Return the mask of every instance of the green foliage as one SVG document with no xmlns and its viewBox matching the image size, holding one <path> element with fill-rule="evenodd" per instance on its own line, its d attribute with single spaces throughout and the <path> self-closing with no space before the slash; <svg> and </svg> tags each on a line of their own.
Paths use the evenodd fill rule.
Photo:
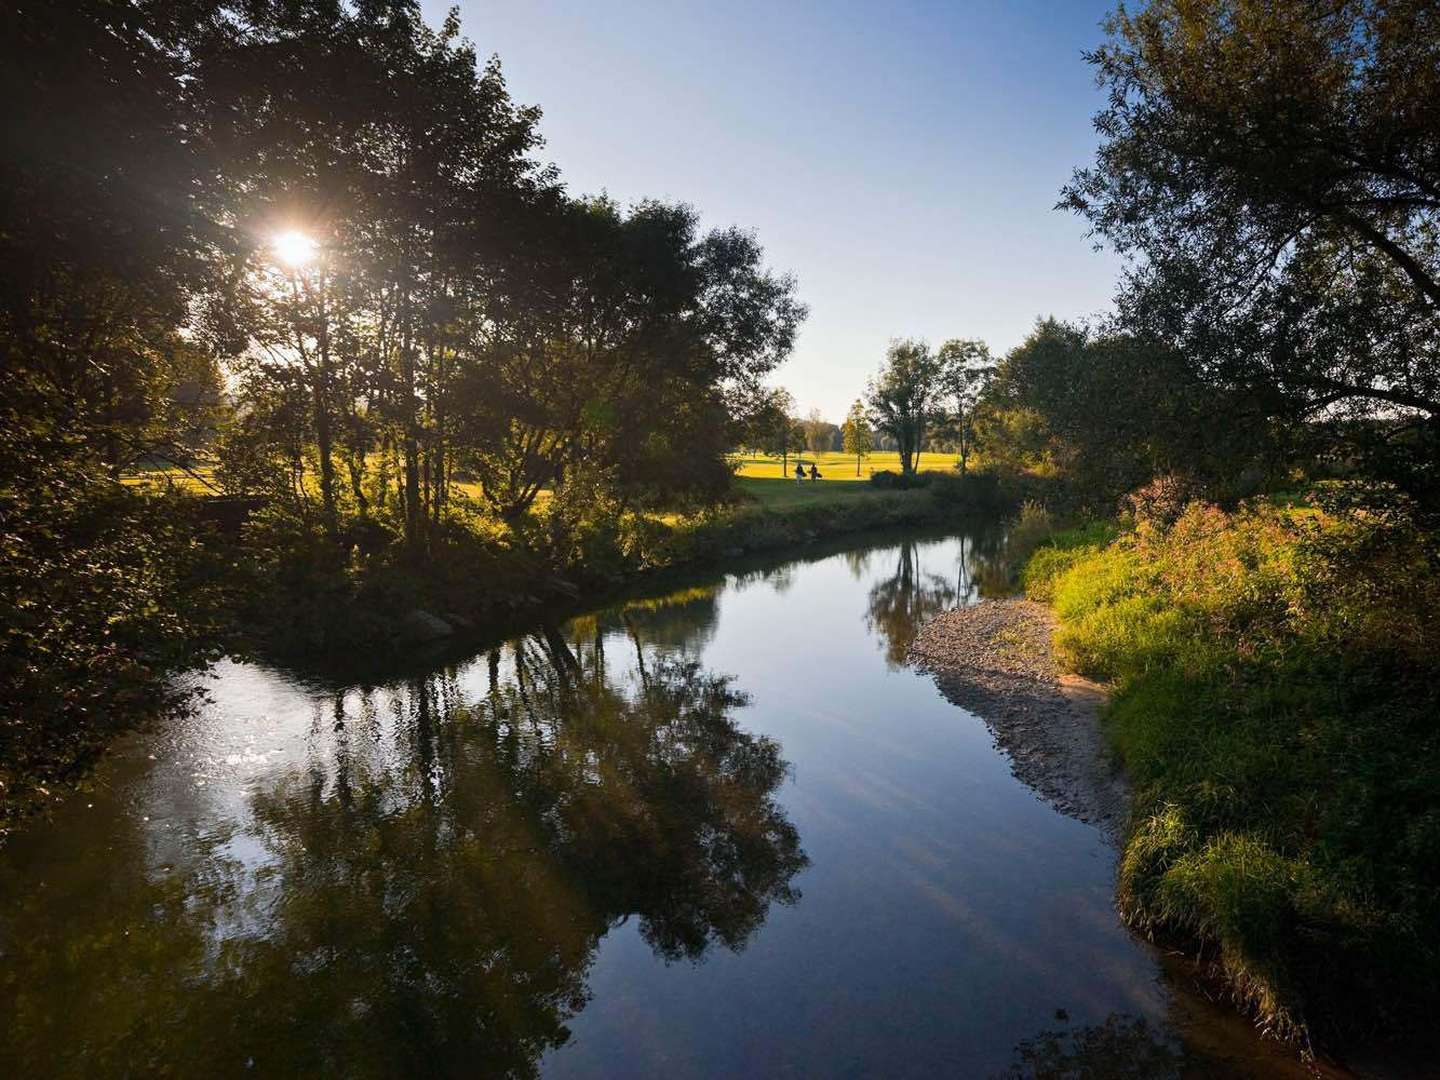
<svg viewBox="0 0 1440 1080">
<path fill-rule="evenodd" d="M 900 456 L 902 475 L 909 477 L 916 471 L 915 458 L 922 448 L 927 428 L 939 415 L 944 365 L 924 340 L 897 340 L 891 343 L 880 371 L 868 386 L 867 399 L 872 425 L 894 439 Z"/>
<path fill-rule="evenodd" d="M 1118 530 L 1112 523 L 1097 519 L 1082 525 L 1049 533 L 1039 543 L 1022 565 L 1019 582 L 1025 595 L 1032 599 L 1048 603 L 1054 599 L 1053 587 L 1055 580 L 1077 563 L 1097 552 L 1116 538 Z"/>
<path fill-rule="evenodd" d="M 1176 474 L 1227 498 L 1255 493 L 1238 489 L 1273 470 L 1278 452 L 1273 434 L 1254 407 L 1239 395 L 1202 384 L 1175 351 L 1120 333 L 1096 333 L 1048 318 L 1039 322 L 1028 338 L 1001 360 L 978 408 L 977 428 L 989 463 L 1017 471 L 1054 472 L 1062 476 L 1075 501 L 1090 509 L 1111 512 L 1117 498 L 1162 474 Z"/>
<path fill-rule="evenodd" d="M 1285 1036 L 1349 1034 L 1432 1007 L 1440 958 L 1427 931 L 1440 917 L 1440 873 L 1418 854 L 1435 848 L 1440 810 L 1440 744 L 1432 721 L 1440 707 L 1440 572 L 1430 539 L 1406 520 L 1253 507 L 1231 514 L 1195 502 L 1169 524 L 1149 518 L 1106 546 L 1098 528 L 1040 548 L 1024 575 L 1029 595 L 1052 599 L 1061 623 L 1055 645 L 1073 669 L 1116 686 L 1106 726 L 1137 787 L 1136 820 L 1121 866 L 1119 893 L 1126 918 L 1154 932 L 1180 932 L 1198 940 L 1243 1002 Z"/>
<path fill-rule="evenodd" d="M 856 457 L 856 475 L 860 476 L 860 461 L 874 449 L 873 438 L 863 402 L 857 399 L 851 406 L 842 430 L 842 445 L 845 453 Z"/>
<path fill-rule="evenodd" d="M 193 502 L 180 496 L 139 495 L 117 485 L 105 485 L 66 462 L 27 462 L 36 468 L 17 475 L 13 443 L 0 439 L 0 460 L 12 467 L 0 471 L 0 606 L 5 613 L 0 635 L 0 838 L 12 820 L 75 782 L 106 740 L 184 699 L 167 681 L 181 670 L 210 655 L 218 640 L 214 609 L 223 599 L 224 567 L 197 542 Z"/>
<path fill-rule="evenodd" d="M 940 380 L 942 397 L 947 400 L 950 408 L 944 419 L 957 444 L 959 456 L 959 471 L 968 472 L 969 459 L 976 442 L 976 414 L 995 369 L 988 346 L 981 340 L 952 339 L 944 343 L 936 354 L 941 370 Z"/>
<path fill-rule="evenodd" d="M 928 472 L 895 472 L 891 470 L 879 470 L 870 475 L 869 482 L 872 487 L 881 490 L 904 490 L 927 487 L 932 481 L 935 474 Z"/>
<path fill-rule="evenodd" d="M 1063 200 L 1132 263 L 1119 296 L 1119 321 L 1127 331 L 1162 348 L 1189 384 L 1237 400 L 1280 432 L 1296 432 L 1321 457 L 1362 467 L 1366 475 L 1396 483 L 1435 512 L 1440 496 L 1440 356 L 1435 312 L 1440 301 L 1440 231 L 1436 230 L 1440 48 L 1433 7 L 1424 3 L 1363 0 L 1319 7 L 1308 0 L 1154 0 L 1118 11 L 1107 21 L 1107 41 L 1088 57 L 1108 95 L 1095 123 L 1102 139 L 1093 166 L 1077 172 Z"/>
</svg>

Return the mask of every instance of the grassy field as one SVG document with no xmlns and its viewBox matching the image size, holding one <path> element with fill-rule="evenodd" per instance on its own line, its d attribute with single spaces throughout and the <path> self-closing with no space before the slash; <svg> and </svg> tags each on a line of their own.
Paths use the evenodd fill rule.
<svg viewBox="0 0 1440 1080">
<path fill-rule="evenodd" d="M 852 504 L 887 493 L 873 487 L 867 483 L 831 483 L 826 479 L 816 482 L 807 480 L 803 484 L 773 476 L 759 476 L 742 474 L 736 477 L 735 486 L 740 495 L 751 498 L 763 509 L 783 512 L 791 510 L 826 505 Z"/>
<path fill-rule="evenodd" d="M 767 509 L 781 510 L 818 505 L 851 498 L 873 491 L 866 482 L 873 473 L 886 470 L 896 472 L 900 469 L 898 453 L 876 452 L 863 459 L 857 477 L 855 457 L 832 452 L 818 455 L 791 456 L 783 470 L 781 458 L 764 456 L 742 456 L 730 459 L 736 464 L 737 489 Z M 212 464 L 199 464 L 188 472 L 177 468 L 157 467 L 141 469 L 122 478 L 127 485 L 160 488 L 172 486 L 180 491 L 197 495 L 218 494 L 219 487 Z M 922 471 L 954 471 L 958 461 L 958 455 L 943 453 L 924 453 L 918 465 Z M 821 480 L 799 484 L 792 477 L 797 459 L 808 468 L 814 462 L 821 472 Z M 479 484 L 468 481 L 454 481 L 452 488 L 475 500 L 480 498 Z M 542 492 L 542 503 L 549 493 Z"/>
<path fill-rule="evenodd" d="M 794 483 L 793 470 L 798 459 L 808 468 L 813 461 L 822 473 L 822 482 L 868 480 L 872 472 L 887 471 L 900 472 L 899 453 L 878 451 L 862 458 L 857 476 L 855 456 L 832 452 L 817 454 L 791 455 L 788 460 L 789 479 Z M 782 473 L 782 458 L 765 455 L 741 455 L 730 459 L 738 463 L 737 476 L 744 478 L 780 478 Z M 925 452 L 920 456 L 919 467 L 921 471 L 949 471 L 957 468 L 958 454 Z"/>
</svg>

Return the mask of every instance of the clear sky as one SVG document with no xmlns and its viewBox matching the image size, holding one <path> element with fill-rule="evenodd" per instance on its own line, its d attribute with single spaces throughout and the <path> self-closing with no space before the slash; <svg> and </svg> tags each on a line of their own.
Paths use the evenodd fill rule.
<svg viewBox="0 0 1440 1080">
<path fill-rule="evenodd" d="M 1084 317 L 1107 309 L 1119 264 L 1111 254 L 1093 252 L 1083 221 L 1053 209 L 1061 185 L 1093 152 L 1096 139 L 1089 119 L 1102 102 L 1081 52 L 1096 45 L 1110 0 L 502 0 L 462 0 L 462 25 L 482 55 L 499 54 L 514 99 L 544 108 L 542 157 L 557 164 L 574 194 L 606 192 L 624 204 L 649 196 L 691 203 L 707 225 L 737 224 L 756 231 L 774 268 L 793 272 L 811 312 L 795 352 L 774 380 L 792 390 L 802 413 L 815 405 L 837 423 L 875 369 L 891 337 L 981 337 L 999 353 L 1020 342 L 1038 316 Z M 428 17 L 437 25 L 450 3 L 424 0 Z"/>
</svg>

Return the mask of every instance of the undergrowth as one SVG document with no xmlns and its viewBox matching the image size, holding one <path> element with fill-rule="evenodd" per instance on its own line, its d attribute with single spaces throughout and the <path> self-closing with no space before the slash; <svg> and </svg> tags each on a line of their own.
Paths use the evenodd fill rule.
<svg viewBox="0 0 1440 1080">
<path fill-rule="evenodd" d="M 1051 603 L 1059 618 L 1056 649 L 1069 668 L 1115 686 L 1105 725 L 1136 787 L 1134 814 L 1119 874 L 1118 899 L 1126 920 L 1146 932 L 1191 941 L 1265 1029 L 1307 1045 L 1311 1036 L 1371 1038 L 1427 1015 L 1440 997 L 1440 961 L 1433 936 L 1440 919 L 1440 570 L 1433 539 L 1403 520 L 1355 513 L 1315 513 L 1256 506 L 1230 513 L 1194 502 L 1172 521 L 1142 517 L 1124 536 L 1101 524 L 1053 536 L 1036 549 L 1021 575 L 1027 596 Z"/>
</svg>

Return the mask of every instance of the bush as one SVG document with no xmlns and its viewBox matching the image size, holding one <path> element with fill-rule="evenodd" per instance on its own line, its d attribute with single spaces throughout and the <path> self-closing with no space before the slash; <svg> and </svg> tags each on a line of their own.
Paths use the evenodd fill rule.
<svg viewBox="0 0 1440 1080">
<path fill-rule="evenodd" d="M 1028 595 L 1051 600 L 1060 619 L 1056 647 L 1070 667 L 1116 686 L 1105 724 L 1136 786 L 1136 824 L 1126 844 L 1118 886 L 1123 913 L 1138 927 L 1196 938 L 1242 1000 L 1274 1031 L 1303 1040 L 1310 1028 L 1345 1034 L 1364 1024 L 1402 1024 L 1440 1003 L 1440 958 L 1428 929 L 1440 923 L 1440 739 L 1433 721 L 1440 711 L 1440 564 L 1431 538 L 1405 520 L 1252 507 L 1232 513 L 1192 502 L 1167 525 L 1161 508 L 1138 508 L 1135 531 L 1105 545 L 1103 533 L 1055 534 L 1037 549 L 1023 573 Z"/>
<path fill-rule="evenodd" d="M 185 698 L 171 677 L 214 656 L 218 637 L 216 612 L 223 599 L 224 566 L 203 543 L 194 501 L 183 496 L 138 494 L 65 460 L 43 463 L 29 476 L 0 475 L 0 718 L 0 840 L 12 821 L 78 780 L 110 738 L 144 722 Z"/>
<path fill-rule="evenodd" d="M 927 485 L 932 499 L 943 509 L 976 513 L 994 514 L 1005 506 L 1006 500 L 998 475 L 991 472 L 970 472 L 965 474 L 953 473 L 929 473 L 921 474 L 930 478 Z"/>
<path fill-rule="evenodd" d="M 939 474 L 932 472 L 920 472 L 908 474 L 899 473 L 891 470 L 882 470 L 871 474 L 869 481 L 872 486 L 882 490 L 907 490 L 929 487 Z"/>
<path fill-rule="evenodd" d="M 1186 478 L 1175 474 L 1167 474 L 1154 478 L 1146 484 L 1123 497 L 1121 501 L 1122 509 L 1132 515 L 1136 522 L 1162 528 L 1168 527 L 1176 521 L 1199 493 L 1195 485 Z"/>
</svg>

